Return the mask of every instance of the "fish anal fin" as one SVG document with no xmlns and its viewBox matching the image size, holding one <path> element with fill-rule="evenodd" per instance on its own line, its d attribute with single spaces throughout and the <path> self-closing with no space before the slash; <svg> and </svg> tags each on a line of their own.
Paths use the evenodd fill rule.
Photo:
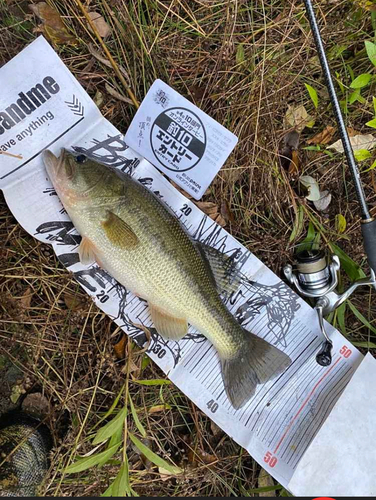
<svg viewBox="0 0 376 500">
<path fill-rule="evenodd" d="M 178 318 L 170 315 L 166 312 L 149 303 L 152 320 L 157 331 L 161 336 L 168 340 L 174 340 L 176 341 L 181 339 L 187 334 L 188 328 L 188 324 L 186 318 Z"/>
<path fill-rule="evenodd" d="M 139 240 L 137 236 L 129 225 L 122 219 L 112 212 L 110 210 L 106 219 L 102 222 L 102 226 L 104 230 L 107 237 L 115 246 L 127 249 L 134 247 L 138 244 Z"/>
<path fill-rule="evenodd" d="M 205 257 L 209 264 L 212 272 L 215 283 L 219 292 L 225 291 L 229 293 L 235 292 L 239 287 L 241 279 L 241 276 L 234 258 L 225 254 L 210 246 L 201 243 L 197 243 L 198 248 L 202 255 Z"/>
<path fill-rule="evenodd" d="M 87 265 L 93 264 L 95 262 L 99 263 L 98 252 L 96 246 L 92 243 L 90 239 L 84 236 L 81 241 L 78 250 L 80 261 L 82 264 Z"/>
</svg>

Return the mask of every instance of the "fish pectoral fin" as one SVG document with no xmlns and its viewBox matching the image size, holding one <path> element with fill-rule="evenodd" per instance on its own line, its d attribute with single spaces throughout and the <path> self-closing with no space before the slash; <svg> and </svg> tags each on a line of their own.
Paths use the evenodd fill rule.
<svg viewBox="0 0 376 500">
<path fill-rule="evenodd" d="M 188 324 L 186 318 L 177 318 L 168 314 L 168 313 L 156 307 L 151 304 L 149 304 L 152 320 L 157 331 L 161 336 L 168 340 L 174 340 L 176 341 L 181 339 L 187 334 L 188 328 Z"/>
<path fill-rule="evenodd" d="M 224 254 L 208 245 L 198 242 L 197 241 L 197 246 L 202 255 L 206 258 L 210 266 L 216 286 L 219 292 L 226 291 L 229 293 L 235 292 L 239 288 L 241 280 L 241 275 L 236 262 L 232 257 Z"/>
<path fill-rule="evenodd" d="M 125 249 L 134 247 L 138 244 L 139 240 L 137 236 L 129 225 L 122 219 L 115 214 L 109 210 L 106 220 L 102 222 L 102 226 L 105 232 L 107 237 L 113 244 L 117 246 Z"/>
<path fill-rule="evenodd" d="M 98 262 L 97 251 L 96 247 L 95 246 L 90 240 L 90 239 L 84 236 L 79 246 L 78 250 L 80 261 L 81 263 L 85 265 L 89 265 L 95 262 Z"/>
</svg>

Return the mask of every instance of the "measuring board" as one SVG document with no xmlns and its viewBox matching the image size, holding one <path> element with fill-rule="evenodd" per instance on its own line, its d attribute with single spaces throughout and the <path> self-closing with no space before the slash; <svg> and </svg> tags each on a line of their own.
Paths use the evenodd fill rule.
<svg viewBox="0 0 376 500">
<path fill-rule="evenodd" d="M 257 258 L 173 187 L 155 168 L 126 145 L 120 132 L 102 116 L 92 101 L 44 39 L 40 37 L 0 70 L 0 78 L 7 83 L 0 99 L 0 109 L 16 101 L 22 86 L 52 78 L 59 86 L 59 91 L 38 110 L 40 116 L 51 116 L 51 134 L 39 132 L 50 123 L 39 119 L 27 146 L 15 148 L 10 139 L 6 143 L 22 158 L 2 156 L 0 168 L 0 184 L 11 211 L 26 230 L 41 241 L 52 244 L 60 260 L 94 299 L 97 305 L 140 345 L 145 345 L 146 338 L 140 324 L 150 328 L 151 336 L 148 354 L 183 392 L 222 429 L 249 452 L 259 463 L 283 485 L 287 486 L 296 466 L 349 381 L 363 357 L 341 334 L 327 323 L 326 328 L 333 342 L 333 361 L 330 367 L 320 367 L 314 359 L 322 343 L 316 312 L 309 306 Z M 194 238 L 234 258 L 241 270 L 242 278 L 239 289 L 230 295 L 222 294 L 224 302 L 242 326 L 286 352 L 292 358 L 292 364 L 281 376 L 258 387 L 255 394 L 243 408 L 235 410 L 228 400 L 223 386 L 217 353 L 210 343 L 198 332 L 190 328 L 187 336 L 179 342 L 166 341 L 158 335 L 152 324 L 147 303 L 128 292 L 99 266 L 83 266 L 79 261 L 77 249 L 81 239 L 64 210 L 46 174 L 40 153 L 46 146 L 59 155 L 61 146 L 99 160 L 134 176 L 172 209 Z M 23 123 L 17 123 L 11 132 L 15 138 L 18 130 L 28 130 Z M 22 67 L 24 79 L 9 78 Z M 5 70 L 8 78 L 2 79 Z"/>
</svg>

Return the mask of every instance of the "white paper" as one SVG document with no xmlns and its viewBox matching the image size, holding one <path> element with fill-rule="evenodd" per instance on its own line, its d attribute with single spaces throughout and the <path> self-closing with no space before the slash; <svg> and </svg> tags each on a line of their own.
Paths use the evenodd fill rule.
<svg viewBox="0 0 376 500">
<path fill-rule="evenodd" d="M 367 496 L 374 497 L 376 493 L 376 482 L 375 465 L 376 453 L 375 449 L 376 437 L 376 393 L 374 389 L 376 378 L 376 361 L 369 352 L 365 357 L 335 406 L 301 460 L 288 486 L 290 491 L 297 496 L 341 496 L 352 497 Z"/>
<path fill-rule="evenodd" d="M 149 161 L 196 199 L 200 199 L 227 158 L 237 143 L 237 137 L 161 80 L 157 79 L 150 88 L 126 133 L 125 140 L 130 147 Z"/>
<path fill-rule="evenodd" d="M 144 333 L 135 323 L 151 327 L 151 344 L 148 350 L 150 356 L 185 394 L 230 436 L 249 451 L 252 456 L 283 485 L 287 486 L 298 463 L 330 412 L 363 357 L 346 339 L 330 325 L 325 326 L 334 343 L 332 366 L 324 368 L 316 363 L 315 356 L 323 340 L 314 311 L 258 259 L 175 189 L 155 168 L 126 145 L 121 134 L 104 118 L 46 41 L 41 36 L 0 70 L 1 89 L 0 110 L 4 110 L 17 99 L 17 95 L 49 75 L 59 84 L 60 90 L 37 109 L 41 116 L 49 110 L 54 114 L 52 134 L 45 128 L 14 146 L 7 152 L 22 154 L 22 160 L 1 155 L 0 170 L 1 185 L 11 211 L 26 230 L 41 241 L 51 243 L 60 260 L 94 299 L 99 308 L 109 315 L 125 332 L 141 345 L 146 341 Z M 240 410 L 234 410 L 225 394 L 216 352 L 209 342 L 191 327 L 187 336 L 179 342 L 167 342 L 160 337 L 152 326 L 147 304 L 128 292 L 103 270 L 95 266 L 84 266 L 79 261 L 77 250 L 80 238 L 59 201 L 45 171 L 39 152 L 47 146 L 56 154 L 64 147 L 101 160 L 133 175 L 171 207 L 195 238 L 230 255 L 235 254 L 244 276 L 239 290 L 229 297 L 223 296 L 226 304 L 243 326 L 288 353 L 293 362 L 283 375 L 264 385 L 259 385 L 254 397 Z M 0 146 L 6 144 L 27 126 L 29 120 L 23 120 L 0 136 Z M 74 114 L 73 108 L 83 113 L 81 117 Z"/>
</svg>

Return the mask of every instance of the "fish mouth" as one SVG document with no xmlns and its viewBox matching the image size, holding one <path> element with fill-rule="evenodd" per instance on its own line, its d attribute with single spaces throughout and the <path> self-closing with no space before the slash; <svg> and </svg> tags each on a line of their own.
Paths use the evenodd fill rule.
<svg viewBox="0 0 376 500">
<path fill-rule="evenodd" d="M 61 167 L 64 163 L 65 158 L 66 154 L 66 151 L 63 147 L 59 156 L 57 157 L 49 150 L 44 150 L 42 154 L 42 158 L 46 168 L 46 170 L 52 182 L 58 179 L 59 174 L 61 170 Z"/>
</svg>

